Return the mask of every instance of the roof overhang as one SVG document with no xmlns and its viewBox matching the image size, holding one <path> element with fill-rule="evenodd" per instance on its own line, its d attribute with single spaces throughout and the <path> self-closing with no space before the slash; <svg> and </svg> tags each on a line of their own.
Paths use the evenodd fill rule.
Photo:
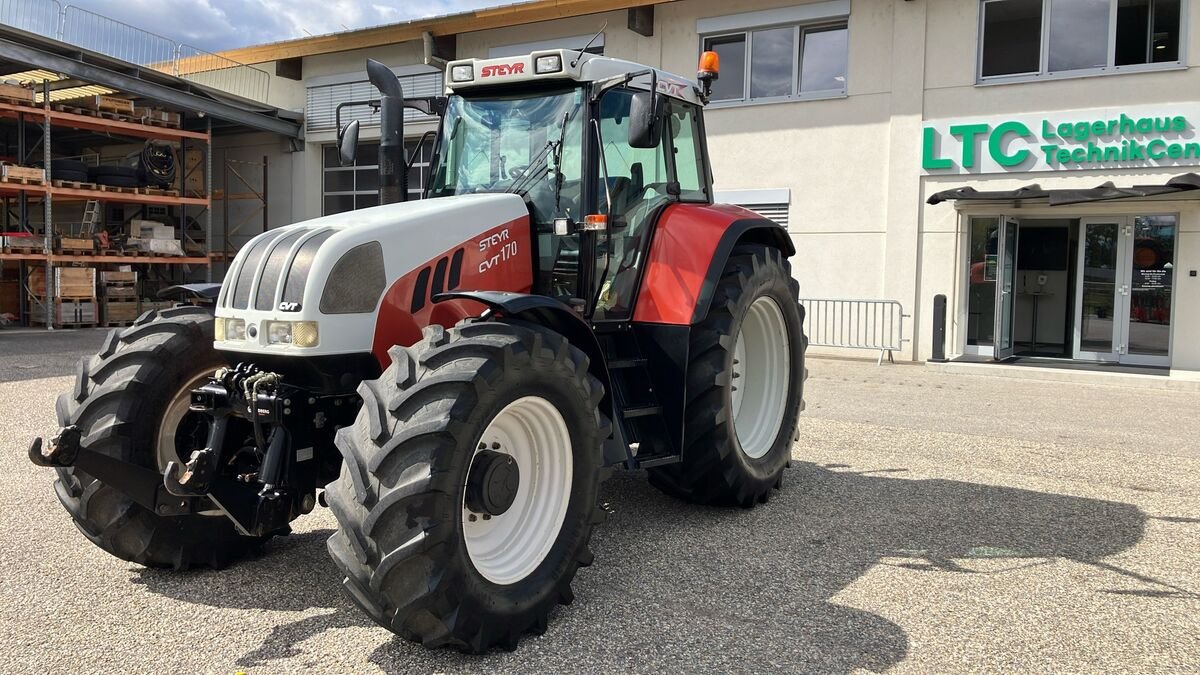
<svg viewBox="0 0 1200 675">
<path fill-rule="evenodd" d="M 242 63 L 251 64 L 369 48 L 422 39 L 426 32 L 434 36 L 444 36 L 634 8 L 667 3 L 673 0 L 533 0 L 513 4 L 448 15 L 430 17 L 389 25 L 296 39 L 223 51 L 219 55 Z"/>
<path fill-rule="evenodd" d="M 265 131 L 291 138 L 302 138 L 302 128 L 297 114 L 225 94 L 207 87 L 149 68 L 143 67 L 0 24 L 0 68 L 6 72 L 44 70 L 59 74 L 63 78 L 117 91 L 129 96 L 144 99 L 171 109 L 202 114 L 248 131 Z"/>
<path fill-rule="evenodd" d="M 980 191 L 967 186 L 937 192 L 928 198 L 927 203 L 933 205 L 948 201 L 963 202 L 1036 202 L 1055 206 L 1147 198 L 1189 198 L 1200 197 L 1200 175 L 1192 172 L 1171 178 L 1164 184 L 1117 187 L 1111 182 L 1106 182 L 1094 188 L 1076 189 L 1044 189 L 1034 184 L 1008 191 Z"/>
</svg>

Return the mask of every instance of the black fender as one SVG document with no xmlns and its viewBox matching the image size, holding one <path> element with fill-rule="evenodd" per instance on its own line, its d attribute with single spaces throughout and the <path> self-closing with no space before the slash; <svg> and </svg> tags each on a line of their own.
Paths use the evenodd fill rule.
<svg viewBox="0 0 1200 675">
<path fill-rule="evenodd" d="M 796 254 L 795 247 L 785 227 L 771 220 L 764 218 L 746 218 L 731 222 L 721 237 L 710 262 L 691 320 L 693 325 L 703 320 L 707 315 L 714 293 L 726 264 L 735 246 L 739 244 L 750 243 L 759 244 L 779 249 L 786 258 Z"/>
<path fill-rule="evenodd" d="M 469 299 L 483 304 L 490 309 L 483 318 L 489 318 L 494 313 L 540 325 L 564 335 L 570 343 L 584 352 L 589 358 L 589 371 L 604 385 L 605 395 L 601 403 L 601 410 L 613 420 L 612 385 L 603 349 L 591 326 L 568 305 L 548 296 L 501 291 L 484 291 L 454 290 L 432 296 L 433 303 L 451 299 Z"/>
<path fill-rule="evenodd" d="M 215 302 L 220 293 L 221 283 L 192 283 L 172 286 L 163 289 L 157 293 L 157 297 L 164 299 L 174 298 L 184 301 L 193 297 L 203 300 Z"/>
</svg>

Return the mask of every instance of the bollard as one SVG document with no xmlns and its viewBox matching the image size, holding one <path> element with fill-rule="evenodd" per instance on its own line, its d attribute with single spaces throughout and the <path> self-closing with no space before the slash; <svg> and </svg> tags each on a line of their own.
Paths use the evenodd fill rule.
<svg viewBox="0 0 1200 675">
<path fill-rule="evenodd" d="M 945 354 L 946 324 L 946 316 L 947 298 L 943 293 L 934 296 L 932 354 L 930 361 L 942 363 L 947 361 Z"/>
</svg>

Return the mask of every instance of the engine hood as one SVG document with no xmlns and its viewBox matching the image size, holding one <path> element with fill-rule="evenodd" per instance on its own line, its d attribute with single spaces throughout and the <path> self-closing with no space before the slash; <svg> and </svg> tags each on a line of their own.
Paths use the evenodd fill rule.
<svg viewBox="0 0 1200 675">
<path fill-rule="evenodd" d="M 216 343 L 218 349 L 247 352 L 293 353 L 307 355 L 369 351 L 377 313 L 383 293 L 398 279 L 436 255 L 504 224 L 529 217 L 523 198 L 516 195 L 487 193 L 404 202 L 322 217 L 268 231 L 252 239 L 232 261 L 217 302 L 216 317 L 245 320 L 245 335 L 240 339 L 227 338 Z M 301 322 L 317 322 L 320 333 L 318 346 L 307 348 L 269 343 L 266 322 Z"/>
</svg>

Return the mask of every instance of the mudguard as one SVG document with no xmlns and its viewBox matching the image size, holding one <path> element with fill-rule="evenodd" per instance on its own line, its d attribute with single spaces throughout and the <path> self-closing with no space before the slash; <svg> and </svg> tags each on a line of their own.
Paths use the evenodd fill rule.
<svg viewBox="0 0 1200 675">
<path fill-rule="evenodd" d="M 759 243 L 776 247 L 789 257 L 795 254 L 795 248 L 784 227 L 749 210 L 729 205 L 674 204 L 664 211 L 655 229 L 644 278 L 633 316 L 634 322 L 676 325 L 692 325 L 705 317 L 720 275 L 735 244 L 748 242 Z"/>
<path fill-rule="evenodd" d="M 544 326 L 565 336 L 571 344 L 585 352 L 589 358 L 589 370 L 605 387 L 605 397 L 601 404 L 603 410 L 612 418 L 611 390 L 612 386 L 604 353 L 592 327 L 569 306 L 551 297 L 516 292 L 455 290 L 432 296 L 433 303 L 458 300 L 468 300 L 484 304 L 491 312 Z"/>
</svg>

